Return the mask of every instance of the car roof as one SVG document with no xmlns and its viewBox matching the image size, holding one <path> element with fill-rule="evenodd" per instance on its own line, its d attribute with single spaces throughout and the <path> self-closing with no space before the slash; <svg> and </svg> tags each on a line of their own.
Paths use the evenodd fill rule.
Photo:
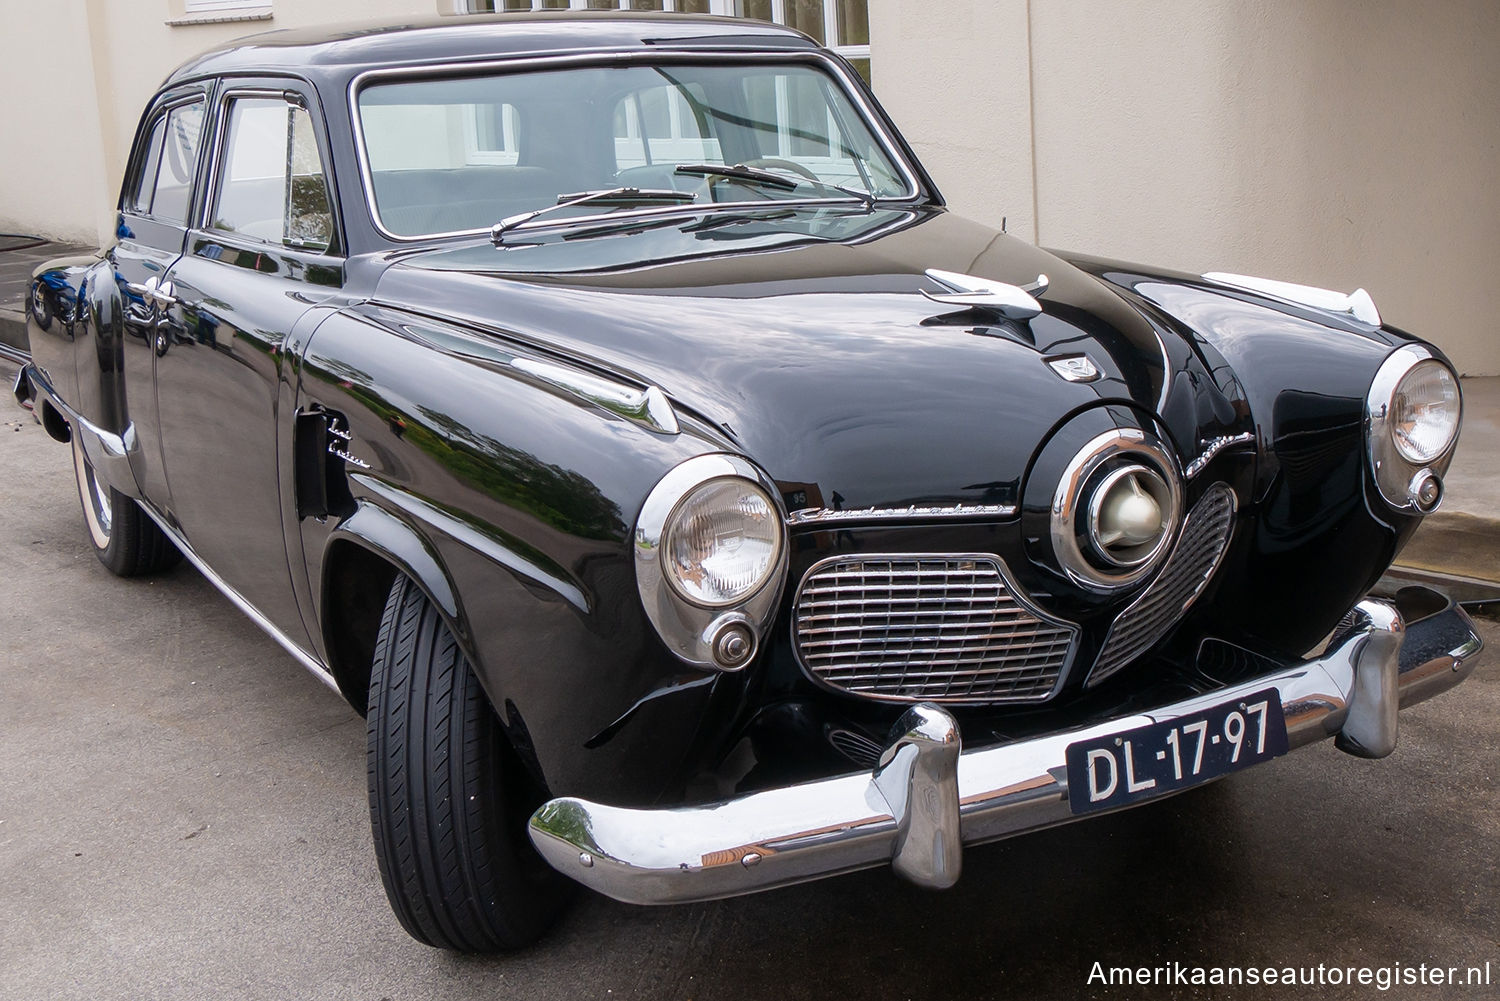
<svg viewBox="0 0 1500 1001">
<path fill-rule="evenodd" d="M 182 65 L 168 77 L 167 84 L 210 75 L 293 72 L 324 76 L 341 76 L 360 68 L 592 50 L 645 48 L 668 45 L 808 49 L 817 44 L 799 31 L 768 23 L 708 15 L 579 10 L 415 18 L 359 22 L 312 28 L 283 29 L 249 36 L 208 51 Z"/>
</svg>

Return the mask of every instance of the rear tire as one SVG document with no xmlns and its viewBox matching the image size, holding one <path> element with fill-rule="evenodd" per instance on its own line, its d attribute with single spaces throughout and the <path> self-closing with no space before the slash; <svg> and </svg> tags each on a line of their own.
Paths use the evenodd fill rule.
<svg viewBox="0 0 1500 1001">
<path fill-rule="evenodd" d="M 71 437 L 76 481 L 90 543 L 101 564 L 120 577 L 132 577 L 166 570 L 181 560 L 181 554 L 160 528 L 131 498 L 100 481 L 89 463 L 75 432 Z"/>
<path fill-rule="evenodd" d="M 436 609 L 410 579 L 398 573 L 384 609 L 373 659 L 367 716 L 368 790 L 376 857 L 390 904 L 407 933 L 427 945 L 466 952 L 492 952 L 520 947 L 537 939 L 550 927 L 568 899 L 571 883 L 549 867 L 532 848 L 525 830 L 530 814 L 544 799 L 507 742 L 498 719 L 469 664 Z"/>
</svg>

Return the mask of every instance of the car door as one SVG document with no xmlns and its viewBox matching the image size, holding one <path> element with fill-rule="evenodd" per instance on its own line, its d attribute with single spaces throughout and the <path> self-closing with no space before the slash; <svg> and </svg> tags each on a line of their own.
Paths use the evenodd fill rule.
<svg viewBox="0 0 1500 1001">
<path fill-rule="evenodd" d="M 97 362 L 80 373 L 80 408 L 121 432 L 133 423 L 138 447 L 131 452 L 132 471 L 146 502 L 160 509 L 170 504 L 160 448 L 160 425 L 153 383 L 159 319 L 170 289 L 161 287 L 169 270 L 182 253 L 199 169 L 207 95 L 203 85 L 176 89 L 161 96 L 144 117 L 124 186 L 117 223 L 117 241 L 106 254 L 118 292 L 118 315 L 98 316 Z"/>
<path fill-rule="evenodd" d="M 304 649 L 310 648 L 289 574 L 282 510 L 277 425 L 291 423 L 280 402 L 293 399 L 287 343 L 297 324 L 319 303 L 339 295 L 344 273 L 327 172 L 328 158 L 312 90 L 278 81 L 227 81 L 215 103 L 215 148 L 200 224 L 188 232 L 185 252 L 168 274 L 175 302 L 164 319 L 155 365 L 164 462 L 172 499 L 171 517 L 196 554 L 282 633 Z"/>
</svg>

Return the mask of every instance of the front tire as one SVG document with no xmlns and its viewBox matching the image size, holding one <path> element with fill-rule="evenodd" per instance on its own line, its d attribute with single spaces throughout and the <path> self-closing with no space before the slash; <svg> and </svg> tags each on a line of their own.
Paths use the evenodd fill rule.
<svg viewBox="0 0 1500 1001">
<path fill-rule="evenodd" d="M 162 571 L 174 565 L 181 559 L 181 554 L 153 520 L 145 514 L 134 500 L 98 479 L 83 450 L 76 431 L 71 435 L 76 481 L 90 543 L 101 563 L 117 576 L 131 577 Z"/>
<path fill-rule="evenodd" d="M 399 921 L 414 938 L 431 946 L 467 952 L 492 952 L 525 946 L 545 933 L 565 905 L 571 884 L 539 858 L 526 836 L 526 822 L 543 798 L 505 738 L 498 719 L 466 658 L 435 608 L 409 578 L 398 574 L 389 594 L 378 633 L 370 683 L 367 724 L 368 791 L 376 855 L 387 896 Z"/>
</svg>

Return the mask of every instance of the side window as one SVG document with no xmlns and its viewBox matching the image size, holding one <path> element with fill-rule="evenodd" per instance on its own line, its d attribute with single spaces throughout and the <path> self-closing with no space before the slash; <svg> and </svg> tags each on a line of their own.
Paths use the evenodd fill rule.
<svg viewBox="0 0 1500 1001">
<path fill-rule="evenodd" d="M 140 167 L 136 180 L 134 190 L 126 199 L 125 210 L 141 214 L 149 214 L 152 199 L 164 141 L 166 126 L 166 116 L 159 116 L 155 121 L 147 143 L 143 162 Z"/>
<path fill-rule="evenodd" d="M 326 251 L 334 248 L 334 230 L 327 183 L 310 116 L 307 111 L 278 98 L 235 98 L 230 101 L 221 179 L 209 226 L 263 242 L 299 249 Z"/>
<path fill-rule="evenodd" d="M 197 101 L 174 108 L 156 121 L 151 132 L 135 190 L 127 200 L 126 209 L 170 223 L 183 226 L 187 221 L 196 173 L 204 110 L 203 102 Z"/>
</svg>

